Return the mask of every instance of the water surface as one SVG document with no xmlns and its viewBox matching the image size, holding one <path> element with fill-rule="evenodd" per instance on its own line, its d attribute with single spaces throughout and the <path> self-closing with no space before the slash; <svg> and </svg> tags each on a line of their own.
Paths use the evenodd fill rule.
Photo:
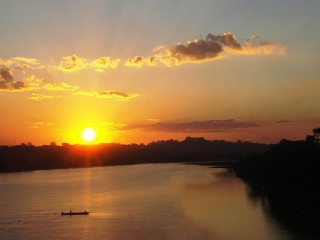
<svg viewBox="0 0 320 240">
<path fill-rule="evenodd" d="M 276 219 L 265 211 L 263 200 L 255 197 L 251 197 L 244 183 L 227 170 L 211 168 L 204 166 L 176 164 L 145 164 L 140 165 L 41 171 L 0 174 L 0 235 L 0 239 L 24 239 L 28 240 L 47 239 L 127 239 L 162 239 L 231 240 L 306 239 L 299 235 L 281 226 Z M 91 211 L 90 216 L 60 216 L 61 211 Z"/>
</svg>

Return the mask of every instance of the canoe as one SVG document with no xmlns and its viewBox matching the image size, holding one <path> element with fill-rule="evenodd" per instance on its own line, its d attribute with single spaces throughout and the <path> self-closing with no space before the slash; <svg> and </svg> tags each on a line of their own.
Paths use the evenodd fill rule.
<svg viewBox="0 0 320 240">
<path fill-rule="evenodd" d="M 61 212 L 61 215 L 89 215 L 90 212 L 84 211 L 86 212 Z"/>
</svg>

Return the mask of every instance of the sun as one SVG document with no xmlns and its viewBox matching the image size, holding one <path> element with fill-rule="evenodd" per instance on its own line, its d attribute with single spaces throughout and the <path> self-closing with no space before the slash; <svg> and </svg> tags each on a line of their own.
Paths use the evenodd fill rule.
<svg viewBox="0 0 320 240">
<path fill-rule="evenodd" d="M 89 142 L 93 141 L 96 137 L 96 132 L 91 128 L 87 128 L 83 130 L 82 133 L 82 137 L 85 141 Z"/>
</svg>

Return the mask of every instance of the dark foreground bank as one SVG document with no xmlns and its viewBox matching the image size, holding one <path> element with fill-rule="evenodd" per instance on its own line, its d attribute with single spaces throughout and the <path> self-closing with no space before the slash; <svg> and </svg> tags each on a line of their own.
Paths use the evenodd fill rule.
<svg viewBox="0 0 320 240">
<path fill-rule="evenodd" d="M 315 136 L 307 136 L 306 141 L 293 141 L 283 140 L 277 145 L 273 147 L 268 151 L 262 154 L 252 154 L 241 160 L 234 169 L 237 175 L 247 182 L 256 194 L 267 197 L 270 212 L 276 214 L 280 220 L 282 220 L 287 224 L 295 225 L 296 228 L 302 231 L 309 231 L 310 234 L 315 234 L 320 236 L 320 190 L 319 186 L 320 182 L 320 150 L 319 139 Z"/>
</svg>

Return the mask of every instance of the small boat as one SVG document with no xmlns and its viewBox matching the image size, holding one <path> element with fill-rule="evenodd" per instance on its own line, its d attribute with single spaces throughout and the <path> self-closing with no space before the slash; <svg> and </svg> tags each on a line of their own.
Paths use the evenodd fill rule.
<svg viewBox="0 0 320 240">
<path fill-rule="evenodd" d="M 61 215 L 71 215 L 69 216 L 74 215 L 89 215 L 90 212 L 86 211 L 82 212 L 75 212 L 69 211 L 71 212 L 61 212 Z"/>
</svg>

